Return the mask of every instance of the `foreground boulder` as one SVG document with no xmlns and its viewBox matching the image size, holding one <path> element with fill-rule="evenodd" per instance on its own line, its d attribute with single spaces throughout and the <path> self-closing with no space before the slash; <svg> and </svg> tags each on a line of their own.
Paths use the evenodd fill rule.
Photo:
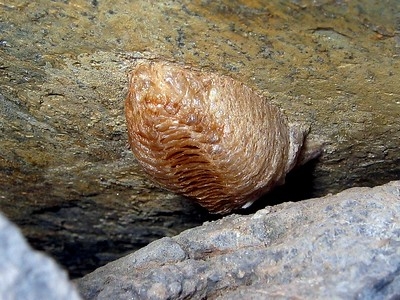
<svg viewBox="0 0 400 300">
<path fill-rule="evenodd" d="M 85 299 L 186 299 L 229 299 L 306 298 L 310 299 L 325 298 L 393 299 L 400 296 L 400 181 L 373 188 L 353 188 L 337 194 L 295 203 L 287 203 L 263 209 L 250 216 L 232 215 L 218 221 L 207 223 L 202 226 L 187 230 L 175 237 L 158 240 L 132 254 L 104 266 L 77 281 L 81 293 Z"/>
<path fill-rule="evenodd" d="M 72 284 L 68 280 L 66 272 L 60 269 L 53 260 L 38 252 L 34 251 L 30 248 L 17 228 L 7 220 L 4 216 L 0 214 L 0 299 L 11 300 L 25 299 L 68 300 L 81 299 Z"/>
</svg>

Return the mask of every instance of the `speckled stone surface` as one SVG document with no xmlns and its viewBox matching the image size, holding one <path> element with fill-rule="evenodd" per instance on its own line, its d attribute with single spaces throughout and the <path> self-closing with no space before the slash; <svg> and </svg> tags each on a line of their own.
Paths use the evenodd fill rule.
<svg viewBox="0 0 400 300">
<path fill-rule="evenodd" d="M 249 216 L 232 215 L 184 232 L 173 238 L 163 238 L 129 255 L 103 267 L 77 281 L 79 289 L 85 299 L 298 299 L 394 299 L 400 296 L 400 181 L 373 188 L 353 188 L 332 196 L 269 207 Z"/>
<path fill-rule="evenodd" d="M 73 276 L 78 276 L 164 236 L 171 236 L 213 218 L 190 202 L 158 188 L 146 179 L 128 148 L 123 106 L 128 84 L 127 76 L 134 60 L 141 57 L 167 59 L 233 77 L 255 89 L 284 110 L 291 120 L 309 122 L 313 137 L 325 141 L 325 150 L 319 160 L 289 176 L 287 183 L 279 192 L 260 201 L 257 208 L 276 202 L 320 196 L 354 186 L 372 186 L 400 178 L 400 121 L 400 68 L 399 1 L 170 1 L 91 1 L 81 0 L 39 1 L 14 0 L 0 3 L 0 210 L 20 227 L 34 247 L 45 250 L 65 265 Z"/>
</svg>

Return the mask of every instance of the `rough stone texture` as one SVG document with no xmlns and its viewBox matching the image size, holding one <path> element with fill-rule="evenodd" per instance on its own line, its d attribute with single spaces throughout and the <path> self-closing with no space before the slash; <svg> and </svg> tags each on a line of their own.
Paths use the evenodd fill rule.
<svg viewBox="0 0 400 300">
<path fill-rule="evenodd" d="M 31 300 L 40 299 L 59 300 L 63 299 L 68 300 L 78 300 L 80 298 L 75 288 L 68 280 L 67 273 L 59 268 L 53 260 L 38 252 L 31 249 L 17 228 L 11 223 L 0 213 L 0 299 L 5 300 Z"/>
<path fill-rule="evenodd" d="M 400 84 L 400 34 L 400 1 L 310 1 L 117 1 L 46 1 L 13 0 L 0 2 L 0 210 L 21 227 L 25 235 L 35 247 L 45 250 L 67 266 L 74 277 L 163 236 L 173 236 L 185 229 L 199 225 L 210 217 L 191 203 L 155 187 L 143 175 L 126 146 L 127 138 L 123 110 L 123 104 L 128 84 L 127 75 L 136 57 L 157 57 L 185 63 L 214 72 L 231 76 L 258 90 L 283 109 L 291 119 L 310 122 L 313 135 L 325 141 L 325 152 L 318 162 L 301 170 L 290 178 L 281 195 L 271 199 L 289 200 L 322 195 L 357 185 L 375 185 L 400 178 Z M 270 196 L 257 204 L 263 206 L 270 203 Z"/>
<path fill-rule="evenodd" d="M 353 188 L 332 196 L 268 207 L 250 216 L 232 215 L 196 228 L 187 230 L 175 237 L 161 239 L 127 256 L 98 269 L 77 281 L 80 292 L 87 299 L 278 299 L 397 299 L 400 295 L 400 181 L 373 188 Z"/>
</svg>

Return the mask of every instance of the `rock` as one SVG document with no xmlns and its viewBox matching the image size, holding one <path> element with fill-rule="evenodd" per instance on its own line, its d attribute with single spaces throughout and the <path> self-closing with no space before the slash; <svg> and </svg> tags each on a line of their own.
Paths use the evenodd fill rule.
<svg viewBox="0 0 400 300">
<path fill-rule="evenodd" d="M 53 260 L 43 254 L 31 249 L 18 229 L 3 216 L 0 213 L 0 299 L 9 300 L 38 299 L 71 300 L 80 299 L 75 287 L 69 282 L 66 271 L 60 269 Z"/>
<path fill-rule="evenodd" d="M 294 203 L 288 203 L 266 208 L 248 216 L 231 215 L 220 220 L 207 223 L 199 227 L 187 230 L 172 238 L 163 238 L 127 256 L 106 265 L 78 280 L 78 288 L 85 299 L 271 299 L 394 299 L 400 296 L 400 180 L 372 188 L 352 188 L 338 194 Z"/>
<path fill-rule="evenodd" d="M 311 135 L 325 142 L 324 152 L 319 160 L 289 175 L 279 197 L 275 194 L 256 203 L 261 208 L 276 201 L 290 201 L 334 193 L 353 186 L 374 186 L 400 178 L 400 104 L 400 66 L 399 1 L 324 1 L 320 0 L 272 1 L 120 1 L 117 6 L 114 1 L 37 1 L 1 1 L 0 77 L 0 209 L 8 218 L 19 226 L 33 247 L 44 250 L 68 268 L 71 275 L 77 277 L 161 237 L 178 235 L 183 230 L 197 226 L 212 218 L 190 202 L 158 188 L 147 180 L 128 149 L 123 105 L 128 86 L 127 75 L 137 57 L 153 57 L 182 63 L 232 77 L 252 87 L 285 111 L 290 120 L 311 124 Z"/>
</svg>

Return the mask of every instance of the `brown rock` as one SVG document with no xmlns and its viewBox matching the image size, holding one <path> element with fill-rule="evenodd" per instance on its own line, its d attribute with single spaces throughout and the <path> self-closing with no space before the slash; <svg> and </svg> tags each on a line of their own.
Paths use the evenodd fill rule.
<svg viewBox="0 0 400 300">
<path fill-rule="evenodd" d="M 285 185 L 267 199 L 258 201 L 258 206 L 275 201 L 301 199 L 339 191 L 351 186 L 362 185 L 374 186 L 400 177 L 399 69 L 400 41 L 398 31 L 399 1 L 268 1 L 239 3 L 232 1 L 169 1 L 165 2 L 131 1 L 121 2 L 117 5 L 112 1 L 35 1 L 3 1 L 1 7 L 0 70 L 0 209 L 13 221 L 18 224 L 35 247 L 46 250 L 67 265 L 74 277 L 163 236 L 173 236 L 185 229 L 196 226 L 209 218 L 198 206 L 157 188 L 148 181 L 128 150 L 123 101 L 127 93 L 127 75 L 137 58 L 171 60 L 229 76 L 263 93 L 270 102 L 275 104 L 293 121 L 308 121 L 311 125 L 310 137 L 320 136 L 326 143 L 324 152 L 318 162 L 289 174 Z"/>
</svg>

